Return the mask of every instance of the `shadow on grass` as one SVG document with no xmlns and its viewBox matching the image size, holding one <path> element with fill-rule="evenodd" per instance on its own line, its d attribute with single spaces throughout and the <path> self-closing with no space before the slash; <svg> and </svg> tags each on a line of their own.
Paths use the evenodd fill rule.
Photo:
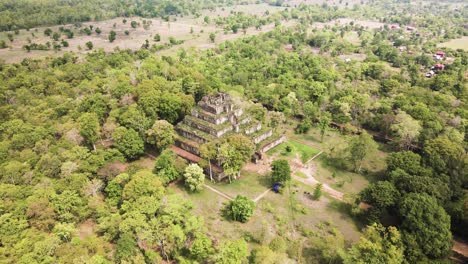
<svg viewBox="0 0 468 264">
<path fill-rule="evenodd" d="M 270 175 L 266 174 L 268 175 L 259 175 L 257 178 L 257 182 L 262 186 L 266 188 L 271 188 L 272 184 L 272 183 Z"/>
<path fill-rule="evenodd" d="M 365 223 L 361 221 L 358 216 L 353 213 L 353 205 L 349 203 L 339 201 L 335 200 L 332 200 L 327 207 L 330 209 L 340 213 L 341 217 L 344 218 L 350 218 L 359 230 L 365 227 Z"/>
</svg>

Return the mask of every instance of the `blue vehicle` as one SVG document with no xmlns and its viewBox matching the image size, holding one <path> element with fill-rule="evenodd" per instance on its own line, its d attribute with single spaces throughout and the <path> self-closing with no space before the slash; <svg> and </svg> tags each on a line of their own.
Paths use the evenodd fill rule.
<svg viewBox="0 0 468 264">
<path fill-rule="evenodd" d="M 280 189 L 282 186 L 282 184 L 280 183 L 276 183 L 272 186 L 272 190 L 277 193 L 279 193 Z"/>
</svg>

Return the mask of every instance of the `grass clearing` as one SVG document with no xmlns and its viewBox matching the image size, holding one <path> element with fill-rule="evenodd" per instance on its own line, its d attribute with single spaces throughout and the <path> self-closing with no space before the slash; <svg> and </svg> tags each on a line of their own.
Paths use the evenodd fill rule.
<svg viewBox="0 0 468 264">
<path fill-rule="evenodd" d="M 304 163 L 314 156 L 315 155 L 321 151 L 310 146 L 300 142 L 293 140 L 288 140 L 284 143 L 283 143 L 268 151 L 267 154 L 271 156 L 276 155 L 280 156 L 281 157 L 290 157 L 295 158 L 297 154 L 298 155 L 300 156 L 302 162 Z"/>
<path fill-rule="evenodd" d="M 358 224 L 330 198 L 325 195 L 318 201 L 311 200 L 304 192 L 314 192 L 312 187 L 293 180 L 291 188 L 291 194 L 287 188 L 282 195 L 271 192 L 258 202 L 254 214 L 247 223 L 242 223 L 226 220 L 221 213 L 227 200 L 212 191 L 205 189 L 198 193 L 189 193 L 182 184 L 176 184 L 169 187 L 169 194 L 179 194 L 182 198 L 192 201 L 194 214 L 203 217 L 208 232 L 217 242 L 225 240 L 234 240 L 242 237 L 247 240 L 251 249 L 258 246 L 258 242 L 268 244 L 273 237 L 292 233 L 293 228 L 298 231 L 306 230 L 310 233 L 317 231 L 324 222 L 334 226 L 350 241 L 358 241 L 360 233 Z M 240 187 L 249 186 L 253 181 L 247 177 L 243 177 L 231 184 L 224 184 L 223 190 L 232 194 L 241 191 Z M 254 178 L 260 175 L 248 175 Z M 215 186 L 220 189 L 220 185 Z"/>
<path fill-rule="evenodd" d="M 437 45 L 440 47 L 445 47 L 453 49 L 462 49 L 466 51 L 468 51 L 468 36 L 464 36 L 462 37 L 457 39 L 453 39 L 447 42 L 441 43 Z"/>
<path fill-rule="evenodd" d="M 271 187 L 271 181 L 269 175 L 262 175 L 257 173 L 242 171 L 240 178 L 229 183 L 226 181 L 218 182 L 212 183 L 214 182 L 206 181 L 205 183 L 210 186 L 234 198 L 238 195 L 242 195 L 247 197 L 253 200 L 255 198 L 261 194 L 267 189 Z"/>
<path fill-rule="evenodd" d="M 316 171 L 313 177 L 322 183 L 327 184 L 331 187 L 346 194 L 354 194 L 358 193 L 363 189 L 374 179 L 375 175 L 378 175 L 387 168 L 385 160 L 387 156 L 387 151 L 382 144 L 379 144 L 379 150 L 369 156 L 363 163 L 363 171 L 367 171 L 367 173 L 354 173 L 349 168 L 345 169 L 340 168 L 335 162 L 327 160 L 326 154 L 329 149 L 334 146 L 341 146 L 345 148 L 349 139 L 349 136 L 344 136 L 340 134 L 338 130 L 332 129 L 328 130 L 325 134 L 322 143 L 320 140 L 320 130 L 314 126 L 307 134 L 295 134 L 291 131 L 287 136 L 297 142 L 303 142 L 321 149 L 325 151 L 324 154 L 312 161 L 312 166 L 314 166 Z"/>
</svg>

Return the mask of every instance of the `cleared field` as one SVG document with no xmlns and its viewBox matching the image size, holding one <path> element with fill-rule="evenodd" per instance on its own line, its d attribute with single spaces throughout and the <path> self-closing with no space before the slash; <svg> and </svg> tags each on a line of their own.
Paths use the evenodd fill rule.
<svg viewBox="0 0 468 264">
<path fill-rule="evenodd" d="M 205 189 L 198 193 L 188 193 L 182 185 L 172 185 L 168 191 L 179 194 L 184 198 L 192 202 L 194 213 L 203 217 L 210 237 L 214 238 L 217 242 L 225 240 L 234 240 L 243 237 L 248 241 L 251 248 L 258 246 L 258 242 L 267 243 L 275 236 L 287 234 L 298 236 L 297 230 L 312 232 L 319 230 L 323 223 L 335 226 L 345 237 L 349 241 L 357 241 L 359 237 L 359 226 L 343 210 L 341 205 L 325 195 L 318 201 L 313 201 L 306 193 L 314 192 L 312 187 L 294 181 L 290 190 L 285 190 L 283 194 L 279 194 L 271 192 L 258 202 L 254 214 L 247 223 L 242 223 L 226 220 L 221 213 L 227 200 L 222 198 L 217 194 L 209 190 Z M 236 184 L 226 185 L 223 190 L 231 189 L 230 193 L 235 194 L 240 191 L 239 186 L 256 189 L 255 185 L 251 187 L 247 178 L 243 176 Z M 241 182 L 247 180 L 246 184 Z"/>
<path fill-rule="evenodd" d="M 458 39 L 454 39 L 444 43 L 439 44 L 438 46 L 440 47 L 444 47 L 454 49 L 462 49 L 466 51 L 468 51 L 468 36 L 464 36 L 464 37 Z"/>
<path fill-rule="evenodd" d="M 204 49 L 215 47 L 218 43 L 239 38 L 246 36 L 259 34 L 274 29 L 274 24 L 265 25 L 259 30 L 248 28 L 245 34 L 240 32 L 236 34 L 230 33 L 225 35 L 222 27 L 216 27 L 213 23 L 207 24 L 202 21 L 205 15 L 214 18 L 218 16 L 227 16 L 234 12 L 241 12 L 263 16 L 267 10 L 270 14 L 280 11 L 283 7 L 276 7 L 265 4 L 254 4 L 250 5 L 240 5 L 222 8 L 211 11 L 206 10 L 204 15 L 197 18 L 192 16 L 180 17 L 171 17 L 170 22 L 159 19 L 146 19 L 139 17 L 124 18 L 128 21 L 123 23 L 124 17 L 103 21 L 82 23 L 79 27 L 72 25 L 41 27 L 28 30 L 20 30 L 18 35 L 11 32 L 0 33 L 0 40 L 4 40 L 10 47 L 5 49 L 0 49 L 0 59 L 8 63 L 17 63 L 26 58 L 38 58 L 50 56 L 59 56 L 71 51 L 81 56 L 91 52 L 86 46 L 87 42 L 93 42 L 93 50 L 102 49 L 107 52 L 112 52 L 115 48 L 137 50 L 148 40 L 150 45 L 168 43 L 171 37 L 183 43 L 158 52 L 162 55 L 173 54 L 179 49 L 193 47 Z M 62 34 L 59 38 L 58 43 L 63 39 L 69 43 L 69 47 L 63 47 L 59 50 L 32 50 L 28 53 L 23 47 L 31 43 L 42 44 L 53 43 L 51 36 L 47 36 L 43 33 L 48 27 L 54 32 L 59 32 L 60 27 L 74 31 L 74 37 L 69 39 Z M 116 38 L 114 42 L 109 41 L 108 36 L 111 31 L 116 31 Z M 209 35 L 213 32 L 217 35 L 214 43 L 210 42 Z M 83 29 L 92 25 L 91 35 L 85 34 Z M 287 27 L 297 23 L 294 21 L 284 21 L 283 25 Z M 131 20 L 141 24 L 134 29 L 131 25 Z M 154 37 L 158 33 L 161 37 L 160 42 L 155 42 Z M 7 34 L 13 34 L 13 41 L 9 42 Z M 143 26 L 144 19 L 150 25 L 145 28 Z M 99 35 L 94 31 L 97 27 L 102 31 Z"/>
<path fill-rule="evenodd" d="M 259 4 L 238 5 L 223 7 L 219 7 L 214 10 L 206 10 L 202 12 L 202 16 L 217 17 L 215 16 L 225 17 L 229 16 L 233 12 L 241 12 L 247 14 L 263 16 L 267 12 L 271 14 L 285 9 L 285 7 L 275 6 L 270 5 L 265 3 L 261 3 Z"/>
</svg>

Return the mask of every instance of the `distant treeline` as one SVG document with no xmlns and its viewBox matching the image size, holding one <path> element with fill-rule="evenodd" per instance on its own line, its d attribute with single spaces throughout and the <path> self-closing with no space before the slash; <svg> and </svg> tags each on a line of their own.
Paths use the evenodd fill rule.
<svg viewBox="0 0 468 264">
<path fill-rule="evenodd" d="M 208 8 L 213 8 L 219 5 L 226 5 L 238 3 L 238 0 L 207 0 L 195 1 L 173 0 L 129 0 L 125 1 L 113 0 L 2 0 L 0 3 L 0 31 L 8 31 L 18 29 L 31 28 L 39 26 L 66 24 L 107 19 L 119 16 L 166 17 L 170 15 L 182 14 L 185 15 L 198 13 L 201 9 Z"/>
</svg>

